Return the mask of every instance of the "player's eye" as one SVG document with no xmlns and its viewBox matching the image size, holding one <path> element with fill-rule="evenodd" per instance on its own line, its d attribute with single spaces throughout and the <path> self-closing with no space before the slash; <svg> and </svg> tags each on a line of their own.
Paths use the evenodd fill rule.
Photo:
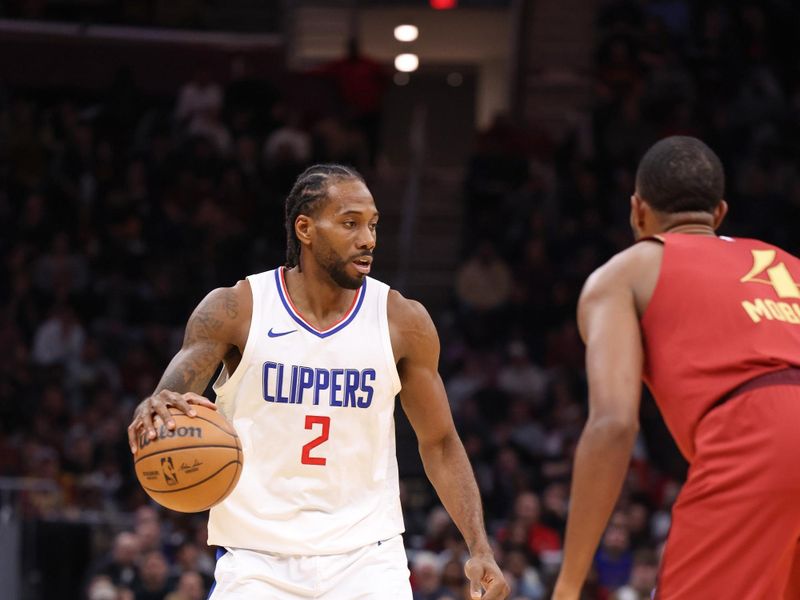
<svg viewBox="0 0 800 600">
<path fill-rule="evenodd" d="M 347 228 L 352 228 L 355 226 L 355 222 L 353 221 L 346 221 L 342 224 Z"/>
<path fill-rule="evenodd" d="M 377 222 L 373 223 L 372 222 L 369 226 L 372 231 L 375 231 L 377 228 Z"/>
</svg>

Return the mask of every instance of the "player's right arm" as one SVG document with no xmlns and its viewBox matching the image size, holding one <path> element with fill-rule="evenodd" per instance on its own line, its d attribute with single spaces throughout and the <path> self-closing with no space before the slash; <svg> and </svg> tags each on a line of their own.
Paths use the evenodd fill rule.
<svg viewBox="0 0 800 600">
<path fill-rule="evenodd" d="M 553 600 L 578 600 L 602 534 L 618 496 L 628 467 L 634 442 L 637 435 L 643 353 L 635 293 L 631 284 L 641 271 L 636 260 L 642 247 L 616 257 L 595 272 L 587 281 L 580 298 L 578 308 L 579 329 L 586 344 L 586 365 L 589 387 L 589 416 L 576 449 L 563 562 L 553 596 Z"/>
<path fill-rule="evenodd" d="M 231 288 L 218 288 L 212 291 L 201 301 L 188 320 L 181 349 L 171 360 L 154 392 L 137 405 L 128 429 L 128 435 L 131 451 L 135 454 L 138 444 L 137 439 L 142 431 L 151 439 L 156 438 L 156 428 L 163 424 L 172 429 L 175 425 L 169 413 L 169 407 L 174 407 L 193 417 L 196 413 L 191 405 L 202 405 L 215 410 L 215 405 L 202 394 L 219 365 L 229 355 L 243 349 L 249 327 L 252 310 L 252 299 L 248 281 L 241 281 Z"/>
</svg>

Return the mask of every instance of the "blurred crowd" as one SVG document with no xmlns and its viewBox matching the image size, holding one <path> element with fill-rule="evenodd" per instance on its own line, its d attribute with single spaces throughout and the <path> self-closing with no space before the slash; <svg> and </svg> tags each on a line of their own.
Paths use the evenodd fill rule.
<svg viewBox="0 0 800 600">
<path fill-rule="evenodd" d="M 374 119 L 305 115 L 266 83 L 253 78 L 242 61 L 226 82 L 216 82 L 202 68 L 168 101 L 144 97 L 123 69 L 103 96 L 0 88 L 0 216 L 7 225 L 0 239 L 0 343 L 10 351 L 0 365 L 0 475 L 34 479 L 40 484 L 23 493 L 19 503 L 28 522 L 68 521 L 117 525 L 93 530 L 91 563 L 72 577 L 89 600 L 180 600 L 205 597 L 213 577 L 213 549 L 206 548 L 204 515 L 182 516 L 153 506 L 134 480 L 125 431 L 134 404 L 150 393 L 179 344 L 190 309 L 211 289 L 283 262 L 283 199 L 296 175 L 312 161 L 346 162 L 370 170 L 377 152 Z M 590 272 L 631 240 L 626 217 L 638 157 L 658 138 L 672 134 L 697 135 L 721 155 L 728 174 L 729 234 L 762 237 L 798 254 L 800 240 L 792 231 L 800 216 L 798 48 L 792 38 L 800 10 L 788 2 L 689 2 L 685 0 L 605 1 L 599 14 L 592 117 L 560 133 L 501 117 L 477 136 L 475 152 L 465 170 L 464 260 L 458 269 L 451 308 L 436 318 L 443 341 L 441 368 L 457 423 L 484 497 L 487 527 L 516 599 L 545 599 L 560 563 L 573 453 L 586 413 L 583 351 L 573 316 L 581 285 Z M 683 469 L 649 400 L 644 400 L 642 430 L 626 485 L 597 555 L 586 597 L 602 600 L 648 599 Z M 452 523 L 423 482 L 401 482 L 415 600 L 467 599 L 462 566 L 467 551 Z M 42 590 L 59 582 L 45 578 L 35 584 Z"/>
</svg>

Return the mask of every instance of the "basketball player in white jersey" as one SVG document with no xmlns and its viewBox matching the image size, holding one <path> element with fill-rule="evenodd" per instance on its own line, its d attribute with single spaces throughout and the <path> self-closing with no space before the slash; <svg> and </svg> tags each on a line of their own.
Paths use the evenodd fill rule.
<svg viewBox="0 0 800 600">
<path fill-rule="evenodd" d="M 211 600 L 303 599 L 346 600 L 410 600 L 412 595 L 401 533 L 404 529 L 399 496 L 393 413 L 397 393 L 416 434 L 426 472 L 468 545 L 471 556 L 465 567 L 473 596 L 491 600 L 505 598 L 509 591 L 487 541 L 478 489 L 466 454 L 456 431 L 438 369 L 439 339 L 426 309 L 369 276 L 379 214 L 368 188 L 357 171 L 337 165 L 317 165 L 306 170 L 298 179 L 286 201 L 287 266 L 248 277 L 231 288 L 215 289 L 200 303 L 188 321 L 183 346 L 167 368 L 154 394 L 139 403 L 127 432 L 134 453 L 140 431 L 154 439 L 157 426 L 175 427 L 167 408 L 173 406 L 193 416 L 193 405 L 216 406 L 201 395 L 221 362 L 224 368 L 214 385 L 217 408 L 233 423 L 242 442 L 245 457 L 242 475 L 233 493 L 209 512 L 209 544 L 220 547 Z"/>
</svg>

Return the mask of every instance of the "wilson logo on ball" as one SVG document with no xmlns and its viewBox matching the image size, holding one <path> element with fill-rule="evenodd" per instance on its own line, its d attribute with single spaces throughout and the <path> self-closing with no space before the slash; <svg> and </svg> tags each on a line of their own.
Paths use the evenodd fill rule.
<svg viewBox="0 0 800 600">
<path fill-rule="evenodd" d="M 169 430 L 167 427 L 162 425 L 158 430 L 158 434 L 155 440 L 150 440 L 148 436 L 144 435 L 141 436 L 139 442 L 139 447 L 143 448 L 147 446 L 151 443 L 158 440 L 179 437 L 203 438 L 202 428 L 198 427 L 184 427 L 186 426 L 177 427 L 173 430 Z"/>
</svg>

